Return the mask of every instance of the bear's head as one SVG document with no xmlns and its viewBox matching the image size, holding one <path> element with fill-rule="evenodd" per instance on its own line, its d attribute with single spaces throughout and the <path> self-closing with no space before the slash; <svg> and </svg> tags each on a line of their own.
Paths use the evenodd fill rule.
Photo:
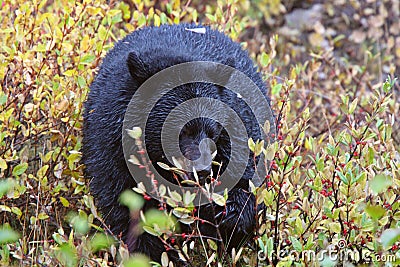
<svg viewBox="0 0 400 267">
<path fill-rule="evenodd" d="M 194 180 L 197 176 L 201 185 L 208 181 L 211 176 L 215 178 L 223 173 L 232 158 L 232 143 L 235 142 L 235 149 L 239 151 L 248 151 L 249 153 L 235 153 L 235 161 L 244 165 L 246 175 L 250 180 L 254 172 L 254 167 L 257 163 L 247 146 L 247 140 L 249 136 L 256 140 L 261 138 L 261 131 L 254 114 L 242 99 L 240 95 L 223 86 L 228 84 L 235 69 L 235 60 L 231 58 L 219 63 L 229 68 L 219 68 L 212 64 L 195 64 L 199 61 L 195 58 L 187 58 L 175 55 L 169 60 L 160 60 L 160 62 L 169 62 L 169 65 L 155 66 L 148 64 L 135 53 L 131 52 L 128 57 L 127 61 L 133 84 L 139 87 L 132 101 L 135 107 L 135 112 L 131 112 L 128 107 L 127 113 L 131 120 L 138 120 L 145 121 L 144 127 L 146 151 L 150 160 L 158 173 L 165 179 L 173 183 L 178 183 L 183 180 Z M 184 70 L 174 70 L 170 75 L 153 78 L 166 69 L 184 63 L 192 63 L 190 74 L 195 81 L 181 82 L 189 76 Z M 178 175 L 165 168 L 165 165 L 174 166 L 183 171 Z M 230 176 L 237 181 L 243 176 L 235 173 Z M 163 93 L 157 93 L 161 87 L 171 87 Z M 218 83 L 209 82 L 214 78 Z M 175 86 L 178 80 L 179 85 Z M 163 163 L 164 166 L 156 163 Z"/>
</svg>

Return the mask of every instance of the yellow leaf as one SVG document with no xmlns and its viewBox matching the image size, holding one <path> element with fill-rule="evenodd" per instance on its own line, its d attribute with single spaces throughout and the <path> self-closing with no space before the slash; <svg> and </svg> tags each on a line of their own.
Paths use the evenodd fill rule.
<svg viewBox="0 0 400 267">
<path fill-rule="evenodd" d="M 339 233 L 341 232 L 341 228 L 340 223 L 333 222 L 329 224 L 329 226 L 330 230 L 334 232 L 335 233 Z"/>
<path fill-rule="evenodd" d="M 81 43 L 81 51 L 85 51 L 88 50 L 89 46 L 89 35 L 86 35 L 82 38 Z"/>
<path fill-rule="evenodd" d="M 0 169 L 4 169 L 3 170 L 7 169 L 8 166 L 7 165 L 6 161 L 2 158 L 0 158 Z"/>
<path fill-rule="evenodd" d="M 321 46 L 324 40 L 324 38 L 321 34 L 315 33 L 311 33 L 308 37 L 309 41 L 312 46 L 317 47 Z"/>
<path fill-rule="evenodd" d="M 69 201 L 63 197 L 60 197 L 60 201 L 64 207 L 69 207 Z"/>
</svg>

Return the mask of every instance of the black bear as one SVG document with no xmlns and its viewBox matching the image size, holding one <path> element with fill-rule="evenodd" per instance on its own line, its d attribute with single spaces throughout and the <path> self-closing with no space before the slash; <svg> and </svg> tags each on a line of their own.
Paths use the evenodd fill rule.
<svg viewBox="0 0 400 267">
<path fill-rule="evenodd" d="M 129 114 L 132 119 L 145 120 L 145 141 L 147 153 L 156 171 L 167 180 L 175 182 L 176 178 L 173 174 L 154 163 L 161 162 L 171 166 L 171 160 L 166 156 L 163 146 L 167 147 L 170 143 L 162 144 L 162 128 L 169 114 L 180 105 L 192 99 L 202 99 L 199 103 L 190 104 L 188 108 L 175 113 L 183 116 L 183 123 L 179 130 L 178 149 L 188 161 L 189 170 L 183 179 L 193 179 L 195 170 L 203 184 L 212 177 L 227 173 L 227 180 L 234 180 L 234 186 L 230 188 L 225 208 L 211 203 L 199 207 L 199 217 L 215 223 L 202 225 L 199 231 L 206 236 L 216 237 L 215 225 L 228 249 L 239 246 L 254 233 L 256 207 L 254 195 L 249 192 L 249 180 L 255 177 L 255 166 L 257 159 L 249 150 L 247 143 L 249 136 L 254 140 L 263 139 L 263 128 L 259 125 L 265 123 L 257 118 L 259 112 L 273 124 L 273 119 L 270 111 L 266 88 L 259 73 L 253 62 L 239 44 L 234 42 L 222 33 L 208 27 L 191 24 L 181 24 L 145 28 L 134 31 L 116 44 L 107 54 L 95 79 L 91 85 L 89 94 L 85 106 L 83 135 L 82 160 L 85 165 L 85 176 L 91 179 L 90 189 L 96 200 L 106 223 L 116 235 L 121 234 L 122 238 L 128 245 L 131 252 L 143 252 L 156 261 L 160 261 L 160 257 L 165 248 L 161 241 L 155 237 L 145 233 L 137 237 L 132 237 L 128 230 L 136 218 L 130 218 L 129 210 L 117 201 L 124 190 L 135 187 L 137 183 L 132 177 L 123 149 L 123 125 L 128 106 L 136 92 L 158 73 L 171 67 L 186 63 L 197 63 L 193 72 L 203 77 L 221 77 L 217 84 L 198 80 L 181 84 L 157 99 L 147 115 L 140 111 L 147 109 L 146 97 L 142 102 L 135 103 L 137 112 Z M 245 164 L 242 172 L 228 171 L 229 162 L 235 158 L 234 151 L 239 143 L 238 155 L 233 165 Z M 242 73 L 255 86 L 248 90 L 239 84 L 247 80 L 242 78 L 234 79 L 234 71 Z M 214 63 L 229 66 L 228 70 L 205 66 L 202 62 Z M 232 80 L 239 85 L 239 91 L 231 90 L 227 86 Z M 156 88 L 144 90 L 150 98 L 158 93 Z M 188 78 L 181 71 L 171 72 L 173 76 L 180 76 L 177 80 Z M 157 201 L 152 200 L 146 206 L 157 207 Z M 238 121 L 244 128 L 244 134 L 239 132 Z M 211 165 L 211 161 L 221 162 L 220 166 Z M 172 125 L 178 116 L 172 117 Z M 215 101 L 220 101 L 223 105 L 217 105 Z M 246 158 L 241 151 L 246 151 Z"/>
</svg>

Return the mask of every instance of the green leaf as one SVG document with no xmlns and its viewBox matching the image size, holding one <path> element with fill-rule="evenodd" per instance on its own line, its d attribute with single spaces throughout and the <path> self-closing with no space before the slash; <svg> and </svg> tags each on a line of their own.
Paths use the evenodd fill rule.
<svg viewBox="0 0 400 267">
<path fill-rule="evenodd" d="M 262 52 L 260 62 L 262 66 L 266 66 L 270 63 L 270 59 L 269 55 L 264 52 Z"/>
<path fill-rule="evenodd" d="M 100 25 L 98 31 L 98 35 L 100 40 L 106 40 L 108 37 L 109 32 L 108 31 L 103 25 Z"/>
<path fill-rule="evenodd" d="M 302 117 L 304 120 L 308 120 L 310 117 L 310 111 L 308 106 L 302 113 Z"/>
<path fill-rule="evenodd" d="M 28 163 L 24 162 L 26 163 L 22 163 L 14 167 L 13 172 L 12 170 L 12 174 L 15 176 L 18 176 L 24 173 L 28 167 Z"/>
<path fill-rule="evenodd" d="M 312 235 L 309 236 L 311 237 L 309 237 L 305 246 L 305 250 L 311 250 L 311 248 L 315 245 L 314 240 Z"/>
<path fill-rule="evenodd" d="M 303 251 L 303 249 L 302 245 L 296 237 L 292 236 L 290 236 L 289 239 L 291 242 L 294 249 L 299 252 Z"/>
<path fill-rule="evenodd" d="M 379 206 L 368 205 L 365 209 L 366 213 L 372 218 L 375 219 L 379 219 L 383 216 L 385 215 L 386 211 L 383 207 Z"/>
<path fill-rule="evenodd" d="M 350 184 L 349 183 L 347 178 L 342 172 L 338 171 L 336 171 L 336 172 L 340 178 L 342 182 L 346 185 Z"/>
<path fill-rule="evenodd" d="M 162 235 L 158 233 L 154 230 L 154 229 L 148 226 L 143 226 L 143 230 L 151 235 L 156 236 Z"/>
<path fill-rule="evenodd" d="M 194 192 L 192 195 L 190 191 L 186 191 L 184 194 L 183 198 L 183 202 L 185 206 L 187 206 L 192 203 L 196 196 L 196 195 Z"/>
<path fill-rule="evenodd" d="M 73 266 L 77 266 L 77 261 L 78 261 L 76 248 L 71 245 L 67 243 L 63 243 L 65 244 L 60 245 L 56 251 L 56 259 L 60 262 L 62 266 L 72 267 Z"/>
<path fill-rule="evenodd" d="M 85 55 L 84 55 L 81 59 L 80 63 L 83 64 L 89 64 L 94 61 L 94 60 L 96 57 L 95 55 L 87 54 Z"/>
<path fill-rule="evenodd" d="M 316 163 L 317 170 L 320 172 L 322 172 L 325 166 L 324 161 L 324 159 L 323 158 L 319 158 Z"/>
<path fill-rule="evenodd" d="M 37 171 L 37 177 L 39 178 L 43 178 L 47 171 L 49 167 L 50 166 L 46 164 Z"/>
<path fill-rule="evenodd" d="M 210 14 L 207 13 L 205 14 L 208 19 L 212 22 L 215 22 L 216 20 L 215 16 L 214 16 Z"/>
<path fill-rule="evenodd" d="M 370 183 L 370 187 L 373 192 L 377 194 L 378 194 L 387 190 L 388 187 L 392 185 L 392 181 L 391 181 L 390 177 L 387 176 L 382 174 L 377 174 Z"/>
<path fill-rule="evenodd" d="M 40 213 L 39 213 L 37 218 L 41 220 L 44 220 L 49 218 L 49 217 L 46 213 L 42 212 Z"/>
<path fill-rule="evenodd" d="M 249 138 L 248 141 L 248 146 L 251 151 L 254 152 L 255 148 L 255 144 L 252 138 Z"/>
<path fill-rule="evenodd" d="M 356 183 L 357 182 L 362 178 L 363 180 L 366 176 L 366 173 L 364 172 L 361 173 L 356 176 L 358 177 L 354 177 L 352 180 L 352 184 Z"/>
<path fill-rule="evenodd" d="M 85 88 L 87 86 L 86 81 L 82 76 L 78 76 L 77 79 L 78 84 L 80 88 Z"/>
<path fill-rule="evenodd" d="M 139 139 L 142 135 L 142 131 L 140 127 L 133 127 L 132 130 L 126 129 L 128 130 L 126 130 L 129 136 L 134 139 Z"/>
<path fill-rule="evenodd" d="M 115 243 L 115 239 L 110 236 L 106 235 L 102 233 L 98 233 L 94 235 L 90 242 L 92 250 L 94 253 L 100 250 L 109 248 L 109 247 Z"/>
<path fill-rule="evenodd" d="M 254 151 L 255 156 L 259 156 L 262 152 L 264 147 L 264 140 L 258 141 L 260 140 L 257 140 Z"/>
<path fill-rule="evenodd" d="M 355 98 L 350 105 L 349 110 L 349 114 L 355 113 L 354 112 L 357 106 L 358 102 L 358 98 Z"/>
<path fill-rule="evenodd" d="M 212 198 L 215 203 L 220 206 L 225 206 L 226 202 L 225 198 L 222 196 L 216 193 L 212 193 Z"/>
<path fill-rule="evenodd" d="M 9 192 L 14 186 L 14 180 L 8 179 L 6 180 L 1 180 L 0 183 L 0 198 L 1 198 Z"/>
<path fill-rule="evenodd" d="M 182 196 L 178 193 L 175 191 L 171 192 L 170 193 L 170 197 L 176 202 L 181 202 L 182 200 Z"/>
<path fill-rule="evenodd" d="M 22 211 L 17 207 L 12 207 L 11 209 L 12 213 L 16 214 L 18 217 L 19 219 L 22 215 Z"/>
<path fill-rule="evenodd" d="M 174 226 L 175 222 L 173 218 L 169 216 L 162 211 L 151 209 L 145 213 L 145 220 L 144 225 L 147 226 L 152 227 L 156 227 L 160 229 L 160 231 L 166 231 L 170 229 Z"/>
<path fill-rule="evenodd" d="M 130 211 L 137 211 L 141 209 L 144 204 L 144 202 L 143 197 L 134 192 L 133 191 L 128 189 L 129 190 L 126 190 L 121 194 L 119 199 L 120 203 L 128 207 Z"/>
<path fill-rule="evenodd" d="M 127 267 L 151 267 L 150 262 L 149 264 L 150 259 L 145 256 L 141 254 L 136 254 L 128 259 L 127 261 L 124 261 L 122 266 Z"/>
<path fill-rule="evenodd" d="M 300 218 L 301 217 L 296 217 L 295 225 L 295 229 L 297 233 L 302 233 L 304 230 L 303 224 Z"/>
<path fill-rule="evenodd" d="M 211 240 L 212 239 L 207 239 L 207 242 L 212 250 L 215 251 L 219 248 L 218 247 L 215 241 Z"/>
<path fill-rule="evenodd" d="M 7 101 L 7 96 L 3 93 L 1 93 L 0 98 L 0 105 L 2 105 L 6 103 Z"/>
<path fill-rule="evenodd" d="M 62 197 L 58 198 L 60 199 L 60 201 L 64 207 L 69 207 L 69 202 L 66 198 Z"/>
<path fill-rule="evenodd" d="M 78 233 L 83 235 L 87 233 L 90 229 L 88 220 L 88 216 L 82 211 L 80 211 L 79 214 L 72 212 L 68 214 L 69 220 L 69 221 L 73 227 L 74 230 Z"/>
<path fill-rule="evenodd" d="M 15 231 L 10 228 L 6 227 L 1 227 L 0 230 L 0 244 L 7 244 L 16 242 L 19 238 L 19 234 Z"/>
<path fill-rule="evenodd" d="M 276 84 L 272 87 L 271 92 L 271 94 L 275 95 L 279 95 L 280 92 L 282 88 L 282 84 L 278 83 L 279 84 Z"/>
</svg>

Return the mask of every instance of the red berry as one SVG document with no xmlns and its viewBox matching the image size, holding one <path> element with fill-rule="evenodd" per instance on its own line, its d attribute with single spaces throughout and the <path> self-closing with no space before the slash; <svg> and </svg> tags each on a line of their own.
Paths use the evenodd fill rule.
<svg viewBox="0 0 400 267">
<path fill-rule="evenodd" d="M 150 200 L 152 198 L 150 196 L 146 195 L 145 195 L 142 197 L 146 200 Z"/>
</svg>

